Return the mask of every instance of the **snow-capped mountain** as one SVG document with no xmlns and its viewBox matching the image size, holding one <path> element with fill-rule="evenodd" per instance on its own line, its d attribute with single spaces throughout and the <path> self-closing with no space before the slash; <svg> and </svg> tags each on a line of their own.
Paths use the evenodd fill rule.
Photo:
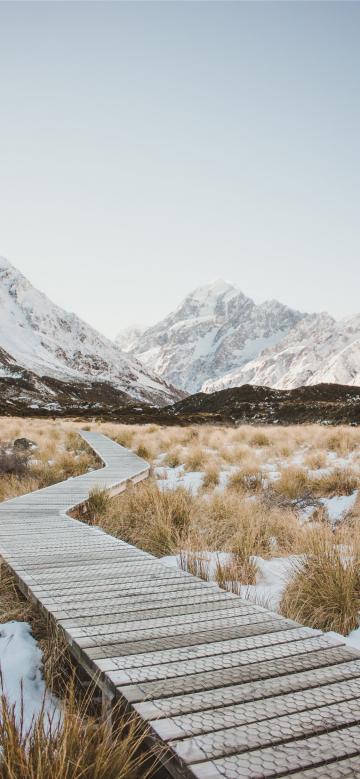
<svg viewBox="0 0 360 779">
<path fill-rule="evenodd" d="M 145 366 L 150 366 L 160 375 L 176 386 L 190 392 L 197 392 L 207 380 L 219 378 L 253 360 L 267 347 L 276 345 L 301 320 L 304 315 L 274 300 L 257 305 L 233 284 L 220 280 L 199 288 L 187 296 L 174 312 L 170 313 L 165 319 L 136 336 L 133 329 L 128 340 L 120 333 L 119 342 L 125 350 L 137 357 Z"/>
<path fill-rule="evenodd" d="M 139 339 L 147 328 L 145 326 L 137 325 L 133 325 L 128 327 L 127 327 L 120 331 L 115 340 L 117 344 L 122 350 L 126 352 L 130 352 L 136 345 Z"/>
<path fill-rule="evenodd" d="M 263 385 L 280 389 L 290 389 L 300 386 L 324 383 L 333 383 L 360 386 L 360 314 L 338 322 L 325 312 L 306 316 L 275 346 L 264 351 L 255 359 L 249 362 L 244 366 L 229 372 L 216 381 L 207 381 L 203 387 L 203 391 L 210 392 L 246 384 Z"/>
<path fill-rule="evenodd" d="M 42 293 L 32 286 L 20 272 L 5 259 L 0 258 L 0 376 L 22 377 L 24 370 L 41 377 L 50 377 L 65 383 L 98 382 L 112 387 L 132 398 L 161 405 L 170 403 L 180 394 L 134 358 L 121 351 L 120 347 L 99 333 L 72 313 L 68 313 L 53 303 Z"/>
</svg>

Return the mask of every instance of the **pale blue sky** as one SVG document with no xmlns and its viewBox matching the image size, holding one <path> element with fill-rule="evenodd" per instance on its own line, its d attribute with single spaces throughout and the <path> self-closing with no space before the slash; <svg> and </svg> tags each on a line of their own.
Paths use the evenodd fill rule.
<svg viewBox="0 0 360 779">
<path fill-rule="evenodd" d="M 58 303 L 75 311 L 111 337 L 121 327 L 132 322 L 153 322 L 167 313 L 192 288 L 221 276 L 235 283 L 258 301 L 274 297 L 303 310 L 328 310 L 337 317 L 359 312 L 360 200 L 360 4 L 356 2 L 31 2 L 0 2 L 0 251 Z"/>
</svg>

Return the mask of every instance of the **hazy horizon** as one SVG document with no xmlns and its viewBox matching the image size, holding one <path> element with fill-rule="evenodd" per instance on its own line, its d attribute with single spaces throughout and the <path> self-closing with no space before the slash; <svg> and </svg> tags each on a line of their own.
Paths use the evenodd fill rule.
<svg viewBox="0 0 360 779">
<path fill-rule="evenodd" d="M 273 298 L 302 311 L 324 311 L 340 319 L 358 313 L 359 235 L 360 110 L 358 101 L 360 8 L 358 3 L 328 2 L 187 2 L 154 2 L 18 2 L 0 3 L 1 122 L 0 131 L 0 253 L 61 307 L 72 310 L 110 338 L 132 323 L 151 324 L 167 315 L 192 290 L 217 278 L 226 278 L 258 303 Z"/>
</svg>

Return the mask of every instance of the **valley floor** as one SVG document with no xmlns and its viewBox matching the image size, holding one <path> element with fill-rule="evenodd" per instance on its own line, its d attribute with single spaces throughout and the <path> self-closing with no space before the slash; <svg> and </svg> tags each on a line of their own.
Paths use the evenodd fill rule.
<svg viewBox="0 0 360 779">
<path fill-rule="evenodd" d="M 277 427 L 246 426 L 232 427 L 163 427 L 156 425 L 84 424 L 76 420 L 52 421 L 3 418 L 0 422 L 0 500 L 6 499 L 96 467 L 96 462 L 76 433 L 81 427 L 100 431 L 132 450 L 151 463 L 152 471 L 149 481 L 112 500 L 97 490 L 90 496 L 87 514 L 83 519 L 162 558 L 166 565 L 177 565 L 205 579 L 214 580 L 222 587 L 311 627 L 342 634 L 353 645 L 360 647 L 358 616 L 360 608 L 360 429 L 348 427 L 301 426 Z M 4 689 L 11 702 L 20 702 L 18 657 L 24 665 L 26 678 L 35 686 L 29 697 L 38 702 L 44 690 L 39 651 L 25 623 L 17 620 L 5 597 L 0 612 L 0 649 L 4 657 Z M 29 706 L 26 682 L 25 708 L 27 718 L 34 713 Z M 16 439 L 27 438 L 31 443 L 20 445 Z M 56 709 L 56 701 L 51 697 L 48 704 Z"/>
</svg>

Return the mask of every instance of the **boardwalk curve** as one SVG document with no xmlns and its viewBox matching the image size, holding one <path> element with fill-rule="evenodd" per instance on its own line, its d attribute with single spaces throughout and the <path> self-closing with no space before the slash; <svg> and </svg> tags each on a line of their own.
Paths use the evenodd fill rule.
<svg viewBox="0 0 360 779">
<path fill-rule="evenodd" d="M 303 627 L 177 569 L 168 568 L 153 556 L 66 515 L 67 511 L 84 502 L 95 485 L 115 494 L 149 475 L 149 465 L 143 460 L 99 433 L 83 432 L 82 436 L 103 461 L 106 467 L 0 504 L 0 554 L 16 575 L 20 589 L 61 626 L 76 660 L 102 686 L 104 701 L 120 698 L 134 708 L 149 725 L 154 739 L 168 746 L 167 769 L 172 776 L 202 779 L 230 779 L 291 776 L 295 779 L 360 777 L 360 653 L 321 633 Z"/>
</svg>

